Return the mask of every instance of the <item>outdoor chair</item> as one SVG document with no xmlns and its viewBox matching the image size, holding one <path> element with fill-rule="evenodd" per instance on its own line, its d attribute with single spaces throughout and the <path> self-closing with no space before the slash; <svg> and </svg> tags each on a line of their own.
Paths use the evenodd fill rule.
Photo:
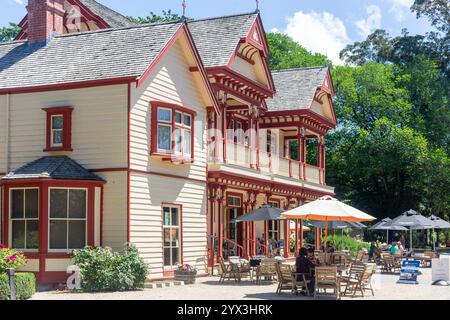
<svg viewBox="0 0 450 320">
<path fill-rule="evenodd" d="M 264 259 L 256 269 L 256 282 L 257 284 L 261 284 L 261 279 L 264 278 L 268 278 L 271 280 L 277 275 L 276 266 L 278 263 L 276 259 Z"/>
<path fill-rule="evenodd" d="M 220 274 L 219 284 L 220 283 L 224 283 L 226 279 L 229 280 L 233 278 L 235 282 L 238 282 L 240 277 L 237 269 L 236 269 L 234 264 L 225 264 L 225 262 L 223 258 L 219 258 Z"/>
<path fill-rule="evenodd" d="M 321 294 L 321 289 L 326 294 L 329 289 L 333 290 L 333 295 L 336 299 L 340 299 L 340 288 L 339 279 L 337 273 L 337 267 L 315 267 L 315 286 L 314 299 L 318 299 Z"/>
<path fill-rule="evenodd" d="M 371 281 L 372 277 L 375 272 L 376 265 L 372 264 L 355 264 L 350 272 L 348 277 L 341 278 L 341 284 L 345 284 L 345 289 L 343 293 L 344 297 L 349 291 L 352 295 L 352 297 L 355 297 L 357 291 L 361 292 L 362 297 L 364 297 L 364 290 L 370 290 L 374 296 L 374 293 Z"/>
<path fill-rule="evenodd" d="M 283 290 L 290 290 L 292 294 L 298 294 L 298 288 L 305 287 L 309 296 L 308 283 L 311 281 L 306 280 L 306 275 L 302 274 L 298 274 L 293 272 L 292 266 L 286 264 L 278 263 L 276 265 L 276 271 L 277 275 L 278 285 L 276 293 L 280 295 Z M 301 279 L 297 280 L 297 277 Z"/>
<path fill-rule="evenodd" d="M 382 272 L 393 272 L 400 271 L 401 267 L 401 263 L 400 261 L 396 261 L 394 257 L 390 255 L 384 255 L 383 257 Z"/>
<path fill-rule="evenodd" d="M 248 261 L 240 259 L 241 260 L 235 261 L 237 260 L 230 260 L 230 264 L 237 274 L 238 278 L 238 282 L 239 282 L 244 278 L 249 277 L 250 279 L 252 278 L 251 271 L 250 263 Z"/>
<path fill-rule="evenodd" d="M 343 253 L 333 253 L 331 257 L 331 264 L 334 265 L 339 266 L 343 266 L 347 265 L 347 255 Z"/>
</svg>

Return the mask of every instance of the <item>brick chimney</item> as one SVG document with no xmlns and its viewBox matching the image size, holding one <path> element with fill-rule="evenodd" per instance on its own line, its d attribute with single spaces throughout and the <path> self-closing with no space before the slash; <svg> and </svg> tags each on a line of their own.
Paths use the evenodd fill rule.
<svg viewBox="0 0 450 320">
<path fill-rule="evenodd" d="M 27 8 L 28 14 L 28 30 L 27 28 L 28 40 L 31 42 L 40 42 L 47 41 L 55 34 L 63 34 L 63 18 L 65 13 L 64 6 L 64 0 L 28 0 L 28 4 Z"/>
</svg>

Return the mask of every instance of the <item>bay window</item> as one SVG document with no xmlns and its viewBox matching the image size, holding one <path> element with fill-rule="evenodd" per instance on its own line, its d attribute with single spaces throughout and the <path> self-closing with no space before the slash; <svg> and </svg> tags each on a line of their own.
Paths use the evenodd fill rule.
<svg viewBox="0 0 450 320">
<path fill-rule="evenodd" d="M 38 189 L 12 189 L 10 192 L 10 217 L 11 221 L 10 225 L 11 235 L 11 243 L 13 248 L 24 250 L 34 250 L 38 249 L 38 232 L 39 210 Z"/>
<path fill-rule="evenodd" d="M 85 247 L 86 243 L 87 209 L 87 189 L 61 189 L 51 188 L 49 191 L 49 250 L 64 250 L 79 249 Z"/>
<path fill-rule="evenodd" d="M 180 106 L 163 103 L 152 103 L 152 135 L 156 142 L 152 142 L 152 155 L 173 155 L 184 158 L 193 158 L 193 137 L 194 132 L 193 123 L 195 112 Z"/>
</svg>

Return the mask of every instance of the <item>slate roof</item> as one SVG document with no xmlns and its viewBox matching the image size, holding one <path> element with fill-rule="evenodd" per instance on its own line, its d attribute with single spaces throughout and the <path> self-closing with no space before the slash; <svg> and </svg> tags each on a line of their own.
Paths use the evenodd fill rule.
<svg viewBox="0 0 450 320">
<path fill-rule="evenodd" d="M 11 179 L 37 179 L 41 178 L 67 180 L 85 180 L 104 181 L 103 179 L 93 173 L 92 173 L 70 158 L 66 156 L 46 156 L 25 165 L 2 178 L 6 180 Z"/>
<path fill-rule="evenodd" d="M 246 13 L 244 14 L 234 15 L 205 19 L 188 21 L 188 27 L 191 32 L 202 60 L 205 67 L 209 67 L 226 66 L 234 53 L 240 39 L 247 36 L 258 15 L 257 13 Z"/>
<path fill-rule="evenodd" d="M 141 76 L 170 40 L 181 26 L 181 23 L 163 23 L 159 24 L 151 24 L 135 27 L 115 29 L 108 29 L 89 32 L 69 34 L 57 36 L 48 43 L 29 43 L 25 41 L 17 41 L 0 45 L 0 89 L 46 85 L 115 78 Z"/>
<path fill-rule="evenodd" d="M 136 26 L 136 24 L 132 22 L 126 17 L 119 13 L 113 10 L 94 0 L 80 0 L 81 3 L 88 9 L 107 23 L 111 28 L 126 27 Z"/>
<path fill-rule="evenodd" d="M 272 72 L 273 77 L 277 91 L 273 99 L 267 100 L 268 111 L 277 111 L 286 110 L 305 109 L 309 107 L 313 99 L 317 89 L 317 87 L 321 86 L 327 74 L 328 67 L 314 67 L 282 70 Z"/>
</svg>

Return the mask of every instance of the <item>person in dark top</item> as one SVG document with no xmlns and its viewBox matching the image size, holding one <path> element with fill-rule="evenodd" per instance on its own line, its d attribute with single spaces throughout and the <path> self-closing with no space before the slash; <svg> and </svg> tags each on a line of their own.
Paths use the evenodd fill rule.
<svg viewBox="0 0 450 320">
<path fill-rule="evenodd" d="M 299 252 L 299 254 L 296 259 L 296 273 L 300 273 L 305 274 L 305 278 L 310 281 L 308 284 L 308 289 L 311 296 L 314 292 L 315 284 L 315 280 L 312 276 L 312 272 L 314 269 L 316 265 L 308 256 L 308 251 L 306 248 L 302 247 Z M 296 280 L 302 280 L 302 276 L 298 275 Z"/>
</svg>

